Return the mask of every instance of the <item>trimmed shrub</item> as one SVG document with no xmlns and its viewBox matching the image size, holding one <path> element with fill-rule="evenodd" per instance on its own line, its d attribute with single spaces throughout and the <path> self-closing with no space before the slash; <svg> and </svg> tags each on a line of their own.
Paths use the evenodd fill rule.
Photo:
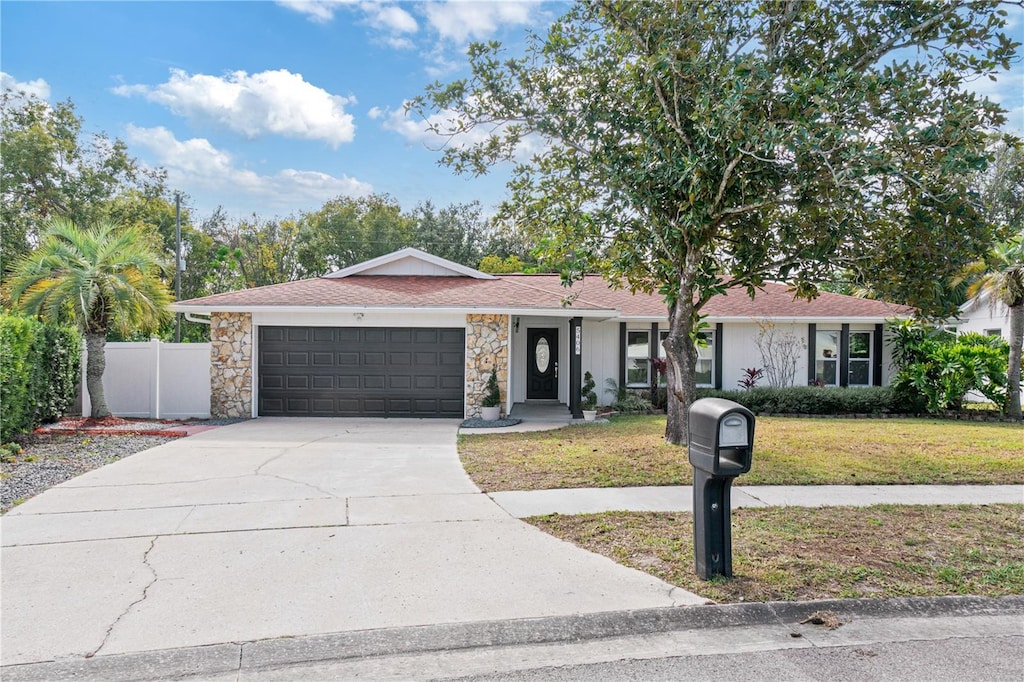
<svg viewBox="0 0 1024 682">
<path fill-rule="evenodd" d="M 1003 411 L 1008 405 L 1008 368 L 1009 346 L 1003 338 L 972 333 L 955 336 L 941 329 L 929 328 L 915 321 L 900 321 L 888 325 L 893 338 L 893 359 L 897 369 L 892 388 L 906 401 L 914 404 L 933 414 L 962 409 L 966 395 L 971 391 L 978 391 Z"/>
<path fill-rule="evenodd" d="M 3 313 L 0 317 L 0 432 L 0 442 L 6 442 L 18 434 L 29 432 L 39 424 L 59 418 L 74 401 L 80 363 L 81 337 L 73 328 L 48 326 L 32 319 Z"/>
<path fill-rule="evenodd" d="M 731 390 L 697 389 L 698 398 L 715 397 L 724 398 L 738 403 L 756 413 L 825 415 L 903 413 L 916 412 L 907 406 L 898 394 L 888 387 L 854 387 L 850 388 L 788 387 L 784 388 L 757 387 L 747 390 Z"/>
</svg>

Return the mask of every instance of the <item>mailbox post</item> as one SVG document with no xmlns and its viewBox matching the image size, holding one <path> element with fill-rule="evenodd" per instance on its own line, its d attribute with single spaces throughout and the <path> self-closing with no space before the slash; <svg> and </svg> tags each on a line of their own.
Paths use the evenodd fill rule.
<svg viewBox="0 0 1024 682">
<path fill-rule="evenodd" d="M 755 417 L 750 410 L 732 401 L 715 398 L 697 400 L 690 408 L 688 417 L 689 437 L 688 444 L 689 460 L 694 469 L 694 539 L 696 571 L 701 578 L 708 579 L 716 575 L 732 577 L 732 564 L 730 491 L 733 478 L 749 471 L 751 467 Z"/>
</svg>

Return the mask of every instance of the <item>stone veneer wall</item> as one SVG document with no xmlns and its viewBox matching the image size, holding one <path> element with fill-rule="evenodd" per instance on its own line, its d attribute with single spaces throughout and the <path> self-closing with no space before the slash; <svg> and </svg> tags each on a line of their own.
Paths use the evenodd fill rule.
<svg viewBox="0 0 1024 682">
<path fill-rule="evenodd" d="M 496 370 L 498 382 L 502 392 L 502 412 L 506 414 L 509 408 L 505 391 L 507 386 L 509 363 L 509 319 L 508 315 L 486 314 L 467 314 L 465 393 L 466 417 L 478 417 L 481 413 L 481 403 L 486 393 L 486 385 L 492 370 Z"/>
<path fill-rule="evenodd" d="M 211 318 L 211 416 L 217 418 L 252 417 L 252 354 L 253 346 L 251 313 L 212 313 Z"/>
</svg>

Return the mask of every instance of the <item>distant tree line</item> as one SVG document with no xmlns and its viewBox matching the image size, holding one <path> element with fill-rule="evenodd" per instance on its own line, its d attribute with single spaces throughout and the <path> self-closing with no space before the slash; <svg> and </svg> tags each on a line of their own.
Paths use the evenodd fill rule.
<svg viewBox="0 0 1024 682">
<path fill-rule="evenodd" d="M 394 198 L 382 193 L 359 198 L 339 196 L 314 209 L 287 216 L 231 216 L 221 208 L 201 218 L 184 196 L 181 214 L 182 253 L 185 266 L 180 278 L 182 299 L 318 276 L 409 246 L 469 266 L 504 272 L 536 269 L 532 243 L 513 230 L 494 228 L 478 201 L 438 206 L 428 199 L 405 211 Z M 142 242 L 165 261 L 165 285 L 174 290 L 175 200 L 163 169 L 150 169 L 129 155 L 123 141 L 86 132 L 71 100 L 52 104 L 25 93 L 6 91 L 0 95 L 0 198 L 0 263 L 6 285 L 14 265 L 38 246 L 42 230 L 53 218 L 65 218 L 82 227 L 108 223 L 135 230 Z M 203 325 L 184 323 L 183 338 L 197 341 L 206 338 L 207 330 Z M 140 335 L 111 329 L 108 338 L 119 341 Z M 10 308 L 10 286 L 3 287 L 4 308 Z M 160 336 L 171 337 L 173 322 L 162 326 Z"/>
</svg>

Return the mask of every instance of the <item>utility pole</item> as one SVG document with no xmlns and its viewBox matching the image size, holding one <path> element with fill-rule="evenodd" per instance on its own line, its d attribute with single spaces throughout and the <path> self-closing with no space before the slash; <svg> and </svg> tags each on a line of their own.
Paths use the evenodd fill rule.
<svg viewBox="0 0 1024 682">
<path fill-rule="evenodd" d="M 180 210 L 180 192 L 175 192 L 175 210 L 176 232 L 175 273 L 175 293 L 176 301 L 181 301 L 181 274 L 183 269 L 181 259 L 181 233 Z M 175 328 L 174 343 L 180 343 L 181 337 L 181 313 L 175 313 Z"/>
</svg>

